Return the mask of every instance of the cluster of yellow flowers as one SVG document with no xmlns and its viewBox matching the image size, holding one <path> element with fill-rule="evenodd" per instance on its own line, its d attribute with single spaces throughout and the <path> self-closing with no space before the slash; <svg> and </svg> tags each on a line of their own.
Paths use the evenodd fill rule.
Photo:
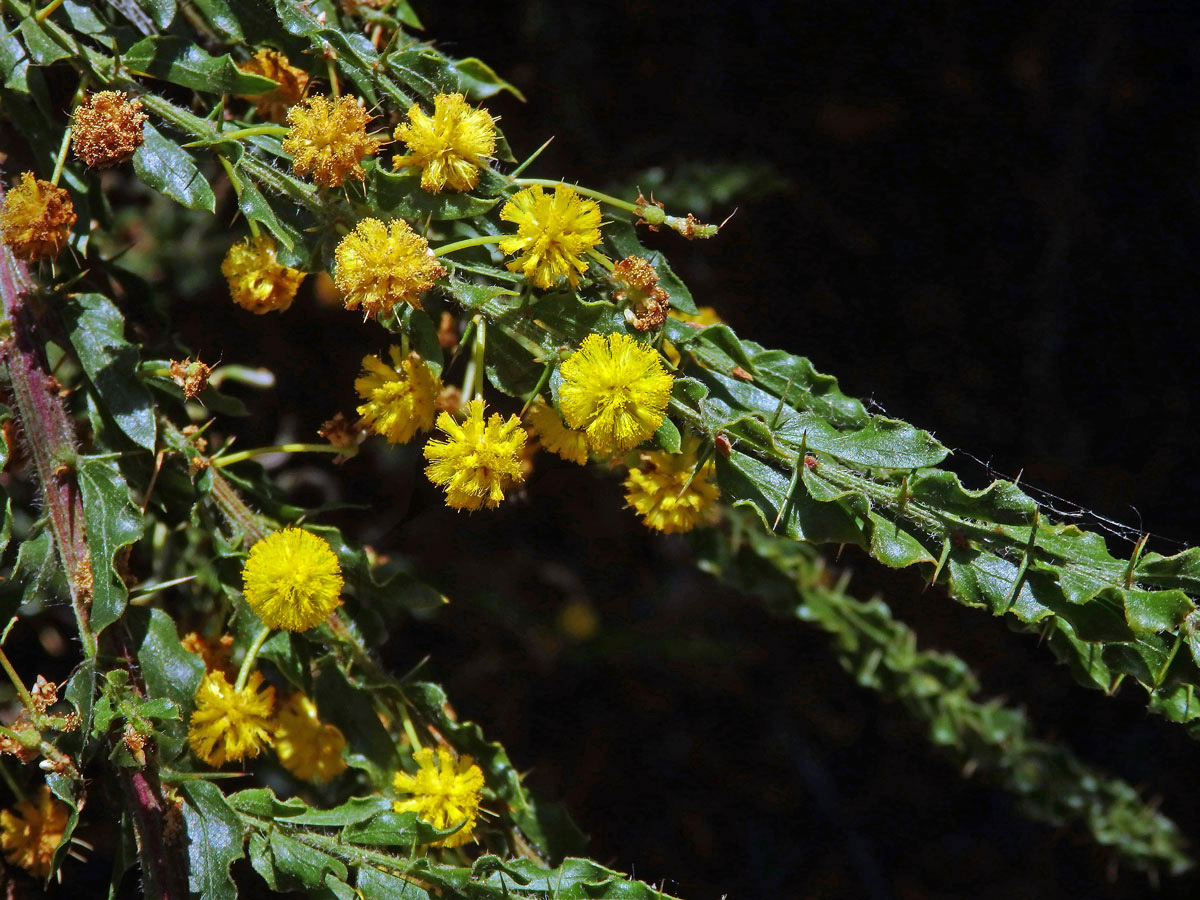
<svg viewBox="0 0 1200 900">
<path fill-rule="evenodd" d="M 35 877 L 44 878 L 49 874 L 53 855 L 62 840 L 67 826 L 69 810 L 66 804 L 53 797 L 49 787 L 43 784 L 34 798 L 21 800 L 13 808 L 0 811 L 0 846 L 7 861 L 26 870 Z"/>
</svg>

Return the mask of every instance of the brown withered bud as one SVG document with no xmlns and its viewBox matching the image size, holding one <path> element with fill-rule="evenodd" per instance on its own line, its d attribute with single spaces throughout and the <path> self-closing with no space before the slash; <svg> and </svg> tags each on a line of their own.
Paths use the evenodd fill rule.
<svg viewBox="0 0 1200 900">
<path fill-rule="evenodd" d="M 26 711 L 22 710 L 20 714 L 14 722 L 6 727 L 18 737 L 5 734 L 0 735 L 0 753 L 15 756 L 21 763 L 29 763 L 38 757 L 40 753 L 37 747 L 41 737 L 31 724 Z"/>
<path fill-rule="evenodd" d="M 730 371 L 731 375 L 741 380 L 751 382 L 754 380 L 753 375 L 745 369 L 739 366 L 734 366 Z"/>
<path fill-rule="evenodd" d="M 201 435 L 199 426 L 189 425 L 182 428 L 182 433 L 192 444 L 197 451 L 201 453 L 206 452 L 208 444 L 206 439 Z"/>
<path fill-rule="evenodd" d="M 649 261 L 641 257 L 631 256 L 617 262 L 611 275 L 617 286 L 614 296 L 617 302 L 626 305 L 625 317 L 636 330 L 645 331 L 661 326 L 666 319 L 668 310 L 668 293 L 659 285 L 657 273 Z"/>
<path fill-rule="evenodd" d="M 447 311 L 442 311 L 438 332 L 438 340 L 443 350 L 452 351 L 458 347 L 460 337 L 456 317 Z"/>
<path fill-rule="evenodd" d="M 128 750 L 140 766 L 144 766 L 146 761 L 145 754 L 145 748 L 147 741 L 146 736 L 137 731 L 131 724 L 127 724 L 123 733 L 123 740 Z"/>
<path fill-rule="evenodd" d="M 144 141 L 143 127 L 148 118 L 147 114 L 141 111 L 141 101 L 129 98 L 123 91 L 101 91 L 90 96 L 87 101 L 76 109 L 73 115 L 72 134 L 72 145 L 75 155 L 88 166 L 95 168 L 109 168 L 128 161 Z"/>
<path fill-rule="evenodd" d="M 181 639 L 181 643 L 185 650 L 200 657 L 204 662 L 206 670 L 213 671 L 228 671 L 233 643 L 232 635 L 222 635 L 218 641 L 211 641 L 203 637 L 196 632 L 190 632 Z"/>
<path fill-rule="evenodd" d="M 356 452 L 360 434 L 358 423 L 351 423 L 340 411 L 332 418 L 323 423 L 318 430 L 318 435 L 327 440 L 333 447 L 347 452 L 334 458 L 335 465 L 342 463 L 350 456 Z"/>
<path fill-rule="evenodd" d="M 309 75 L 301 69 L 291 65 L 287 57 L 279 51 L 266 48 L 257 51 L 254 57 L 237 65 L 243 73 L 262 76 L 277 82 L 281 86 L 265 94 L 241 96 L 241 98 L 251 102 L 260 116 L 273 122 L 283 122 L 288 109 L 304 98 L 309 80 Z"/>
<path fill-rule="evenodd" d="M 460 387 L 453 385 L 447 385 L 442 388 L 435 401 L 435 409 L 439 412 L 447 412 L 452 416 L 457 415 L 462 405 L 462 393 Z"/>
<path fill-rule="evenodd" d="M 42 675 L 38 675 L 34 684 L 30 691 L 30 695 L 37 712 L 43 713 L 57 702 L 58 698 L 57 686 L 53 683 L 46 680 Z"/>
<path fill-rule="evenodd" d="M 186 400 L 191 400 L 198 396 L 208 385 L 212 368 L 198 360 L 185 359 L 181 361 L 172 360 L 169 369 L 170 377 L 183 389 Z"/>
</svg>

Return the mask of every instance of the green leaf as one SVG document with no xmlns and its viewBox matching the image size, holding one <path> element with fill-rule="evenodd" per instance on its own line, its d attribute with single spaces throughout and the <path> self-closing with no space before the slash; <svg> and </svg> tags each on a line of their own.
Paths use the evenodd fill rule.
<svg viewBox="0 0 1200 900">
<path fill-rule="evenodd" d="M 15 612 L 18 607 L 43 597 L 47 599 L 66 597 L 67 593 L 64 576 L 49 527 L 43 527 L 19 543 L 15 564 L 9 577 L 0 582 L 0 612 L 6 622 Z"/>
<path fill-rule="evenodd" d="M 340 880 L 347 879 L 348 871 L 343 862 L 319 850 L 287 836 L 279 831 L 273 831 L 269 836 L 269 843 L 275 866 L 278 871 L 294 879 L 302 886 L 310 888 L 323 886 L 327 873 Z"/>
<path fill-rule="evenodd" d="M 667 291 L 670 305 L 681 312 L 694 315 L 698 312 L 695 302 L 688 288 L 678 277 L 670 267 L 664 255 L 656 250 L 652 251 L 643 246 L 632 223 L 624 219 L 618 219 L 609 223 L 604 232 L 605 241 L 618 257 L 639 256 L 649 261 L 659 275 L 660 286 Z"/>
<path fill-rule="evenodd" d="M 302 813 L 309 807 L 299 798 L 278 799 L 270 788 L 250 788 L 231 794 L 226 799 L 230 806 L 237 811 L 260 818 L 269 820 Z"/>
<path fill-rule="evenodd" d="M 59 60 L 68 58 L 72 55 L 47 33 L 45 27 L 33 17 L 25 17 L 21 22 L 18 29 L 23 39 L 31 60 L 38 66 L 48 66 Z"/>
<path fill-rule="evenodd" d="M 368 182 L 368 195 L 374 209 L 387 216 L 421 220 L 446 221 L 481 216 L 498 204 L 498 199 L 479 198 L 469 193 L 447 190 L 433 195 L 420 187 L 420 169 L 407 168 L 393 173 L 380 167 L 376 159 L 363 167 L 369 169 Z"/>
<path fill-rule="evenodd" d="M 183 813 L 187 831 L 189 862 L 189 888 L 204 900 L 236 900 L 238 892 L 229 870 L 230 865 L 243 856 L 244 829 L 240 820 L 216 784 L 201 780 L 183 782 L 182 788 L 185 798 Z"/>
<path fill-rule="evenodd" d="M 194 708 L 194 697 L 205 671 L 203 662 L 195 655 L 185 650 L 179 639 L 174 620 L 162 610 L 133 607 L 126 613 L 126 621 L 131 632 L 142 676 L 151 697 L 170 699 L 186 719 Z"/>
<path fill-rule="evenodd" d="M 348 740 L 347 761 L 370 772 L 374 780 L 382 781 L 398 768 L 399 762 L 395 742 L 380 722 L 369 691 L 349 681 L 339 669 L 328 665 L 323 667 L 315 682 L 315 698 L 323 718 L 340 728 Z"/>
<path fill-rule="evenodd" d="M 659 446 L 668 453 L 679 453 L 681 449 L 681 436 L 678 428 L 670 418 L 664 418 L 654 437 Z"/>
<path fill-rule="evenodd" d="M 142 536 L 142 518 L 140 510 L 132 503 L 128 487 L 115 460 L 110 457 L 79 456 L 77 474 L 82 496 L 87 539 L 92 568 L 93 586 L 91 625 L 97 636 L 106 627 L 120 618 L 126 606 L 128 590 L 113 566 L 114 557 L 120 549 L 137 541 Z"/>
<path fill-rule="evenodd" d="M 364 822 L 381 813 L 391 810 L 392 801 L 385 797 L 377 796 L 352 797 L 340 805 L 327 810 L 307 809 L 300 813 L 286 812 L 275 813 L 275 817 L 290 824 L 329 827 L 343 827 Z"/>
<path fill-rule="evenodd" d="M 366 820 L 349 825 L 342 831 L 342 839 L 350 843 L 372 846 L 382 846 L 410 848 L 419 845 L 426 845 L 453 834 L 458 828 L 439 829 L 418 819 L 416 811 L 399 813 L 388 808 Z"/>
<path fill-rule="evenodd" d="M 242 42 L 245 37 L 243 29 L 238 17 L 238 11 L 226 0 L 190 0 L 213 28 L 228 41 L 235 42 Z M 252 8 L 242 4 L 238 4 L 244 12 L 253 15 L 258 11 L 251 12 Z"/>
<path fill-rule="evenodd" d="M 160 29 L 165 29 L 169 27 L 174 19 L 177 7 L 176 0 L 139 0 L 140 5 L 149 13 L 155 25 Z"/>
<path fill-rule="evenodd" d="M 372 900 L 433 900 L 430 893 L 410 880 L 402 879 L 376 868 L 364 866 L 359 868 L 356 884 L 360 896 Z M 442 896 L 440 890 L 437 896 Z"/>
<path fill-rule="evenodd" d="M 78 822 L 80 802 L 85 796 L 83 783 L 58 773 L 51 772 L 45 777 L 52 794 L 67 804 L 69 810 L 66 825 L 52 856 L 48 880 L 57 872 L 71 846 L 71 838 Z"/>
<path fill-rule="evenodd" d="M 143 39 L 128 49 L 123 59 L 126 66 L 136 74 L 163 80 L 198 91 L 217 94 L 255 95 L 270 92 L 279 86 L 269 78 L 241 72 L 228 54 L 214 58 L 196 44 L 175 36 L 157 35 Z"/>
<path fill-rule="evenodd" d="M 468 57 L 454 62 L 453 66 L 458 76 L 459 89 L 470 97 L 481 100 L 492 96 L 502 91 L 508 91 L 520 101 L 525 102 L 526 98 L 516 87 L 499 76 L 491 67 L 481 60 L 474 57 Z"/>
<path fill-rule="evenodd" d="M 134 155 L 133 162 L 134 172 L 148 186 L 159 191 L 189 209 L 203 210 L 212 213 L 215 209 L 215 197 L 209 184 L 196 167 L 190 155 L 175 142 L 163 136 L 154 126 L 147 122 L 144 127 L 144 142 Z"/>
<path fill-rule="evenodd" d="M 240 182 L 240 189 L 238 193 L 238 207 L 248 221 L 262 223 L 274 237 L 282 248 L 291 252 L 300 241 L 300 236 L 289 226 L 280 221 L 270 203 L 254 183 L 242 172 Z"/>
</svg>

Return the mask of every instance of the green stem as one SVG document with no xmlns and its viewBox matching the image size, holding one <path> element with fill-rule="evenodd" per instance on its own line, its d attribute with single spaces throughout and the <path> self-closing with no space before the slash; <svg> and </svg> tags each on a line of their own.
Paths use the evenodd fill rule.
<svg viewBox="0 0 1200 900">
<path fill-rule="evenodd" d="M 596 190 L 576 185 L 570 185 L 558 180 L 526 178 L 513 178 L 512 183 L 522 186 L 565 187 L 570 187 L 577 193 L 609 204 L 634 214 L 640 215 L 643 208 L 636 204 L 628 202 Z"/>
<path fill-rule="evenodd" d="M 480 318 L 475 334 L 473 343 L 472 360 L 475 367 L 474 372 L 474 380 L 472 386 L 472 399 L 482 399 L 485 379 L 485 361 L 487 320 Z"/>
<path fill-rule="evenodd" d="M 239 692 L 244 689 L 257 657 L 262 646 L 270 636 L 273 630 L 264 625 L 257 635 L 247 652 L 240 669 L 234 687 L 235 691 Z"/>
<path fill-rule="evenodd" d="M 37 710 L 31 695 L 19 677 L 6 654 L 0 648 L 0 664 L 8 676 L 22 702 L 35 722 L 39 721 L 41 717 Z"/>
<path fill-rule="evenodd" d="M 593 249 L 589 249 L 587 253 L 594 261 L 598 263 L 608 271 L 612 273 L 615 269 L 615 264 L 609 259 L 601 253 Z"/>
<path fill-rule="evenodd" d="M 434 256 L 439 257 L 463 249 L 472 247 L 498 243 L 506 238 L 504 235 L 482 235 L 476 237 L 461 240 L 444 245 L 434 250 Z"/>
<path fill-rule="evenodd" d="M 340 87 L 334 62 L 333 57 L 326 55 L 326 62 L 327 72 L 330 83 L 332 96 L 336 99 L 340 98 Z"/>
<path fill-rule="evenodd" d="M 72 134 L 72 130 L 69 125 L 64 133 L 56 159 L 55 166 L 50 183 L 57 187 L 61 177 L 70 145 Z"/>
<path fill-rule="evenodd" d="M 256 457 L 276 453 L 299 453 L 303 452 L 326 453 L 349 455 L 348 450 L 327 444 L 290 443 L 284 444 L 255 448 L 214 458 L 210 461 L 213 467 L 222 468 Z"/>
<path fill-rule="evenodd" d="M 53 0 L 50 3 L 36 14 L 35 18 L 38 23 L 43 22 L 61 6 L 64 0 Z"/>
<path fill-rule="evenodd" d="M 229 131 L 218 132 L 216 138 L 220 141 L 231 141 L 253 136 L 264 135 L 285 136 L 289 130 L 286 126 L 274 124 L 262 124 Z M 208 143 L 207 139 L 196 143 L 182 145 L 188 147 L 201 143 Z"/>
</svg>

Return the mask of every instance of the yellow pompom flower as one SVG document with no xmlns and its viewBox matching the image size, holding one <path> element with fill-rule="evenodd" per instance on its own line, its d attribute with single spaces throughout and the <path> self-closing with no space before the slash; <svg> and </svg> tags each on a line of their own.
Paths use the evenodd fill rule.
<svg viewBox="0 0 1200 900">
<path fill-rule="evenodd" d="M 143 127 L 149 116 L 141 110 L 141 102 L 136 99 L 129 99 L 125 92 L 102 91 L 91 95 L 86 102 L 77 107 L 72 116 L 71 138 L 74 154 L 89 167 L 107 168 L 129 161 L 144 141 Z"/>
<path fill-rule="evenodd" d="M 652 436 L 662 423 L 674 380 L 665 370 L 657 352 L 626 335 L 615 334 L 604 337 L 591 333 L 584 341 L 577 352 L 561 364 L 560 370 L 563 380 L 559 390 L 559 402 L 567 425 L 572 429 L 585 431 L 591 449 L 598 453 L 630 449 Z"/>
<path fill-rule="evenodd" d="M 360 161 L 379 150 L 382 140 L 366 135 L 366 127 L 371 119 L 359 99 L 346 95 L 336 99 L 318 95 L 302 100 L 288 110 L 286 118 L 290 128 L 282 143 L 282 150 L 293 156 L 292 171 L 299 175 L 311 174 L 314 182 L 325 187 L 339 187 L 347 177 L 361 180 L 366 177 Z"/>
<path fill-rule="evenodd" d="M 398 772 L 394 778 L 394 788 L 399 793 L 411 795 L 409 799 L 393 802 L 393 809 L 397 812 L 415 811 L 420 819 L 442 830 L 462 824 L 459 830 L 442 840 L 435 842 L 434 846 L 458 847 L 472 840 L 484 784 L 483 773 L 468 754 L 456 760 L 447 748 L 438 748 L 435 763 L 434 750 L 422 747 L 413 754 L 418 767 L 416 774 Z"/>
<path fill-rule="evenodd" d="M 407 359 L 401 357 L 401 348 L 393 345 L 389 348 L 390 366 L 377 356 L 369 355 L 362 359 L 363 373 L 355 380 L 355 390 L 365 403 L 356 408 L 362 419 L 362 426 L 368 427 L 392 443 L 407 443 L 420 431 L 429 431 L 433 427 L 437 399 L 442 387 L 440 380 L 417 353 L 410 353 Z"/>
<path fill-rule="evenodd" d="M 24 869 L 36 878 L 44 878 L 49 875 L 52 857 L 63 837 L 68 820 L 69 808 L 65 803 L 53 797 L 49 787 L 43 784 L 33 798 L 20 801 L 13 808 L 0 811 L 0 846 L 8 863 Z"/>
<path fill-rule="evenodd" d="M 582 432 L 573 430 L 567 427 L 555 409 L 539 399 L 527 411 L 527 420 L 536 433 L 537 438 L 542 447 L 566 460 L 579 465 L 586 465 L 589 457 L 586 435 Z"/>
<path fill-rule="evenodd" d="M 188 737 L 192 751 L 202 760 L 212 766 L 221 766 L 227 762 L 256 757 L 272 743 L 274 698 L 274 688 L 268 685 L 261 693 L 262 673 L 252 672 L 245 687 L 239 690 L 228 681 L 223 670 L 212 670 L 205 675 L 195 695 L 196 707 L 190 721 Z"/>
<path fill-rule="evenodd" d="M 540 185 L 527 188 L 514 195 L 501 210 L 500 219 L 517 224 L 517 234 L 501 241 L 498 246 L 506 254 L 517 254 L 517 258 L 506 265 L 509 270 L 520 273 L 535 286 L 544 289 L 550 288 L 559 277 L 566 276 L 572 287 L 579 284 L 579 275 L 588 269 L 583 257 L 586 252 L 600 243 L 601 210 L 596 202 L 579 196 L 573 188 L 559 184 L 552 195 L 545 193 Z"/>
<path fill-rule="evenodd" d="M 516 416 L 510 416 L 506 422 L 498 413 L 485 422 L 483 400 L 475 399 L 464 405 L 466 419 L 460 424 L 447 412 L 438 415 L 437 425 L 447 436 L 448 440 L 429 440 L 424 449 L 424 455 L 430 462 L 425 471 L 430 481 L 446 488 L 446 504 L 452 508 L 476 510 L 483 506 L 494 508 L 504 499 L 504 490 L 524 480 L 521 453 L 528 436 Z"/>
<path fill-rule="evenodd" d="M 243 590 L 246 601 L 268 628 L 303 632 L 319 625 L 339 606 L 343 580 L 338 558 L 325 540 L 301 528 L 289 527 L 272 533 L 252 547 L 243 570 Z"/>
<path fill-rule="evenodd" d="M 309 75 L 301 69 L 290 64 L 285 54 L 269 48 L 262 48 L 249 60 L 238 64 L 238 69 L 243 72 L 268 78 L 278 83 L 279 87 L 264 94 L 252 95 L 239 95 L 239 98 L 250 101 L 259 115 L 272 122 L 282 122 L 289 108 L 302 100 L 309 81 Z"/>
<path fill-rule="evenodd" d="M 34 176 L 31 172 L 24 172 L 18 185 L 10 188 L 0 209 L 0 237 L 18 259 L 33 260 L 57 256 L 67 242 L 77 218 L 68 192 Z"/>
<path fill-rule="evenodd" d="M 434 111 L 432 117 L 415 104 L 407 111 L 408 122 L 398 126 L 394 133 L 395 139 L 404 142 L 408 149 L 408 155 L 395 157 L 392 165 L 397 169 L 413 166 L 422 168 L 421 187 L 430 193 L 438 193 L 446 186 L 459 191 L 468 191 L 477 184 L 480 169 L 486 167 L 495 149 L 496 135 L 492 117 L 486 110 L 471 107 L 461 93 L 437 95 L 434 99 Z"/>
<path fill-rule="evenodd" d="M 335 250 L 335 285 L 342 294 L 346 309 L 362 308 L 365 317 L 374 317 L 390 311 L 402 301 L 420 309 L 420 295 L 447 273 L 424 238 L 414 232 L 407 222 L 399 218 L 386 225 L 378 219 L 368 218 L 359 222 L 353 231 L 345 236 Z"/>
<path fill-rule="evenodd" d="M 712 521 L 716 512 L 719 490 L 713 479 L 715 469 L 711 459 L 696 472 L 698 439 L 688 436 L 678 454 L 658 450 L 641 453 L 641 468 L 630 469 L 624 483 L 627 502 L 641 517 L 647 526 L 666 533 L 682 533 Z"/>
<path fill-rule="evenodd" d="M 277 248 L 273 239 L 267 233 L 241 240 L 232 245 L 223 259 L 221 270 L 227 281 L 232 298 L 236 304 L 259 316 L 272 311 L 283 311 L 289 308 L 306 274 L 281 264 L 276 257 Z"/>
<path fill-rule="evenodd" d="M 290 696 L 281 706 L 275 724 L 274 739 L 277 755 L 284 768 L 294 776 L 305 781 L 329 781 L 348 767 L 342 755 L 347 743 L 343 732 L 334 725 L 320 722 L 315 704 L 305 695 L 298 693 Z"/>
</svg>

